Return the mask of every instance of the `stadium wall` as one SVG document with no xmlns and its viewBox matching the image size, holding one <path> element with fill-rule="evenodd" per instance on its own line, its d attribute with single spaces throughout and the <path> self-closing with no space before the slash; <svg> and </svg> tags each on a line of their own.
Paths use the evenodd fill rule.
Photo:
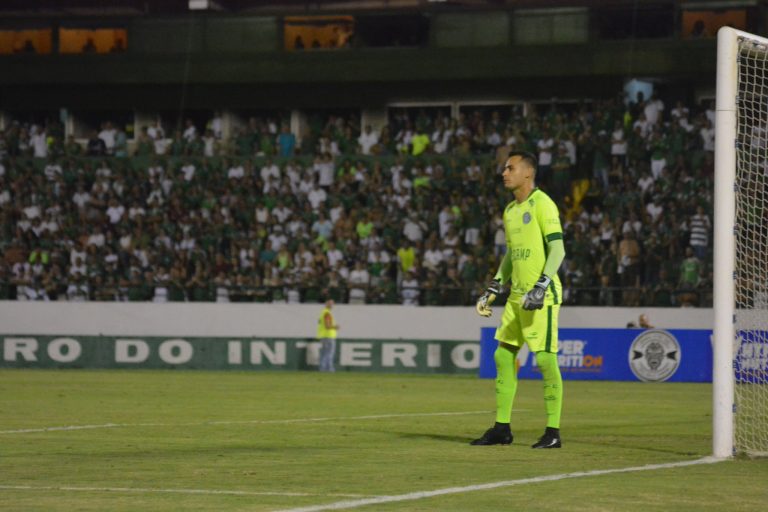
<svg viewBox="0 0 768 512">
<path fill-rule="evenodd" d="M 96 336 L 103 335 L 140 336 L 237 336 L 313 338 L 315 327 L 322 305 L 182 303 L 73 303 L 69 302 L 35 303 L 5 301 L 0 304 L 0 335 L 73 335 Z M 408 307 L 397 305 L 337 305 L 333 310 L 340 327 L 340 338 L 361 338 L 420 340 L 433 339 L 460 341 L 479 341 L 481 327 L 496 327 L 502 308 L 495 308 L 495 314 L 490 320 L 477 316 L 472 307 Z M 559 324 L 563 328 L 624 328 L 630 321 L 636 323 L 640 313 L 646 313 L 655 327 L 666 329 L 712 329 L 712 309 L 563 307 Z"/>
<path fill-rule="evenodd" d="M 180 303 L 35 303 L 5 302 L 0 308 L 0 368 L 75 368 L 229 370 L 317 370 L 320 345 L 314 336 L 321 305 Z M 592 308 L 565 308 L 561 320 L 559 360 L 565 379 L 707 382 L 711 377 L 711 310 Z M 493 361 L 495 327 L 501 308 L 493 319 L 480 318 L 471 307 L 339 306 L 334 311 L 341 329 L 335 361 L 339 371 L 354 371 L 473 374 L 492 379 L 496 373 Z M 626 329 L 626 324 L 642 313 L 649 314 L 659 329 Z M 521 378 L 536 378 L 536 369 L 526 350 L 520 351 Z M 663 359 L 653 358 L 662 352 L 667 355 Z"/>
</svg>

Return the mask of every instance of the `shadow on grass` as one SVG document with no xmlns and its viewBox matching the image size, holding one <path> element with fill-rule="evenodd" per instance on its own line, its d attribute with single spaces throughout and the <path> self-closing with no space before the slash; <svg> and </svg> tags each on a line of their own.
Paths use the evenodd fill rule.
<svg viewBox="0 0 768 512">
<path fill-rule="evenodd" d="M 626 450 L 633 450 L 657 453 L 671 454 L 683 456 L 704 456 L 709 454 L 695 451 L 676 449 L 672 447 L 667 448 L 638 443 L 632 444 L 628 444 L 626 439 L 608 436 L 601 439 L 588 440 L 578 439 L 568 439 L 567 444 L 594 446 L 602 448 L 608 447 L 613 448 L 618 448 Z M 564 439 L 564 444 L 567 442 Z"/>
<path fill-rule="evenodd" d="M 392 434 L 404 439 L 423 439 L 440 441 L 454 443 L 467 444 L 474 438 L 461 436 L 429 433 L 399 432 L 392 432 Z"/>
</svg>

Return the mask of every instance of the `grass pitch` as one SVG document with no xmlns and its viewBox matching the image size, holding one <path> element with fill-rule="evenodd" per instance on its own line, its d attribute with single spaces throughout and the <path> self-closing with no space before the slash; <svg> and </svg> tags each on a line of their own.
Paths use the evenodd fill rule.
<svg viewBox="0 0 768 512">
<path fill-rule="evenodd" d="M 330 374 L 277 372 L 77 371 L 0 370 L 0 501 L 2 510 L 182 510 L 267 511 L 327 505 L 339 502 L 583 471 L 622 468 L 699 459 L 711 453 L 711 385 L 590 382 L 566 382 L 562 430 L 564 447 L 560 450 L 530 450 L 545 425 L 540 381 L 520 381 L 513 417 L 514 445 L 505 447 L 472 447 L 467 444 L 493 423 L 494 382 L 465 376 L 436 376 L 347 373 Z M 464 511 L 535 510 L 575 511 L 764 510 L 768 505 L 768 460 L 737 460 L 704 465 L 539 482 L 404 501 L 354 507 L 364 511 Z M 51 430 L 60 427 L 86 427 L 77 429 Z"/>
</svg>

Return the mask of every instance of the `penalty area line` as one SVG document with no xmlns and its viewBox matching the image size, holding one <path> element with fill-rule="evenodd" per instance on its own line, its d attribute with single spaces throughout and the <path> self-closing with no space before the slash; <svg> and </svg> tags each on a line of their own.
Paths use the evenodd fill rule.
<svg viewBox="0 0 768 512">
<path fill-rule="evenodd" d="M 623 468 L 585 471 L 541 476 L 515 480 L 510 480 L 458 487 L 454 487 L 425 491 L 421 491 L 398 495 L 382 496 L 361 499 L 340 501 L 326 504 L 286 509 L 282 509 L 276 512 L 317 512 L 331 510 L 351 509 L 370 505 L 419 500 L 439 496 L 487 490 L 499 488 L 585 477 L 666 469 L 706 464 L 711 464 L 727 460 L 713 457 L 706 457 L 694 460 Z"/>
</svg>

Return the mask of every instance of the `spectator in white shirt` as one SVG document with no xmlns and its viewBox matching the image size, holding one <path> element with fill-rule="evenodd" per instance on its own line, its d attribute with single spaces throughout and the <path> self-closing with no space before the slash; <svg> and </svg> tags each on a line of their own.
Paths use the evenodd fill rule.
<svg viewBox="0 0 768 512">
<path fill-rule="evenodd" d="M 386 250 L 382 248 L 380 243 L 372 244 L 368 252 L 367 260 L 369 264 L 379 264 L 383 267 L 387 267 L 392 261 L 390 254 Z"/>
<path fill-rule="evenodd" d="M 87 266 L 85 262 L 85 257 L 77 256 L 74 261 L 70 266 L 69 271 L 69 275 L 73 276 L 77 274 L 84 276 L 87 274 Z"/>
<path fill-rule="evenodd" d="M 707 103 L 707 107 L 705 113 L 706 118 L 708 119 L 713 126 L 716 124 L 716 118 L 715 101 L 710 99 Z"/>
<path fill-rule="evenodd" d="M 662 213 L 663 213 L 664 209 L 660 202 L 657 198 L 652 198 L 646 205 L 646 211 L 649 215 L 654 223 L 658 220 Z"/>
<path fill-rule="evenodd" d="M 348 279 L 348 284 L 350 289 L 349 294 L 349 304 L 364 304 L 365 302 L 368 287 L 370 283 L 370 274 L 364 266 L 362 261 L 356 260 L 354 269 L 350 273 Z"/>
<path fill-rule="evenodd" d="M 216 292 L 216 297 L 215 302 L 220 303 L 230 303 L 230 291 L 231 281 L 224 272 L 219 272 L 214 279 L 214 283 Z"/>
<path fill-rule="evenodd" d="M 189 252 L 194 250 L 196 246 L 196 240 L 189 231 L 185 233 L 183 238 L 177 249 L 180 250 Z"/>
<path fill-rule="evenodd" d="M 53 214 L 47 214 L 45 219 L 42 225 L 43 229 L 49 233 L 47 234 L 53 235 L 59 231 L 59 226 Z"/>
<path fill-rule="evenodd" d="M 155 122 L 155 123 L 147 128 L 147 134 L 152 140 L 157 140 L 165 138 L 164 130 L 163 130 L 161 121 L 158 117 Z"/>
<path fill-rule="evenodd" d="M 115 129 L 110 121 L 107 121 L 102 124 L 102 128 L 97 137 L 103 141 L 108 155 L 112 155 L 114 152 L 117 130 Z"/>
<path fill-rule="evenodd" d="M 306 171 L 304 174 L 302 181 L 298 184 L 298 190 L 299 194 L 306 195 L 310 193 L 314 189 L 315 185 L 314 180 L 310 172 Z"/>
<path fill-rule="evenodd" d="M 278 224 L 273 226 L 273 232 L 268 236 L 268 240 L 272 243 L 273 250 L 278 253 L 282 247 L 287 244 L 288 240 L 287 236 L 285 234 L 282 226 Z"/>
<path fill-rule="evenodd" d="M 164 267 L 159 267 L 157 272 L 154 276 L 154 294 L 152 300 L 155 303 L 164 303 L 168 302 L 168 284 L 170 280 L 170 276 Z"/>
<path fill-rule="evenodd" d="M 644 194 L 651 190 L 654 184 L 654 180 L 650 173 L 646 170 L 644 170 L 641 176 L 638 180 L 637 185 L 641 190 L 642 194 Z"/>
<path fill-rule="evenodd" d="M 229 166 L 227 170 L 227 175 L 228 179 L 238 179 L 236 180 L 242 179 L 245 175 L 245 170 L 242 164 L 238 163 L 232 162 Z"/>
<path fill-rule="evenodd" d="M 77 206 L 81 210 L 85 208 L 91 200 L 90 194 L 86 191 L 85 191 L 82 183 L 78 183 L 76 192 L 73 195 L 72 200 Z"/>
<path fill-rule="evenodd" d="M 47 134 L 44 129 L 42 129 L 34 125 L 30 137 L 30 143 L 33 149 L 33 156 L 36 158 L 47 158 L 48 154 L 48 147 Z"/>
<path fill-rule="evenodd" d="M 423 257 L 423 263 L 424 267 L 430 270 L 437 272 L 441 263 L 443 262 L 443 254 L 434 241 L 429 241 Z"/>
<path fill-rule="evenodd" d="M 221 139 L 223 132 L 223 121 L 222 116 L 220 111 L 216 111 L 213 118 L 209 122 L 207 126 L 212 132 L 216 139 Z"/>
<path fill-rule="evenodd" d="M 401 290 L 401 299 L 403 305 L 418 305 L 418 299 L 420 294 L 419 283 L 413 270 L 408 270 L 400 284 Z"/>
<path fill-rule="evenodd" d="M 79 302 L 84 302 L 89 300 L 90 291 L 88 283 L 84 278 L 84 274 L 74 273 L 67 287 L 66 296 L 68 301 Z"/>
<path fill-rule="evenodd" d="M 451 209 L 450 205 L 446 204 L 440 212 L 438 216 L 439 234 L 440 238 L 444 239 L 449 230 L 453 225 L 454 219 L 454 215 Z"/>
<path fill-rule="evenodd" d="M 261 178 L 264 183 L 268 182 L 270 178 L 275 178 L 280 179 L 280 169 L 271 159 L 267 159 L 264 166 L 261 168 L 260 173 Z"/>
<path fill-rule="evenodd" d="M 555 145 L 555 141 L 551 136 L 549 131 L 545 130 L 541 139 L 537 143 L 539 154 L 538 162 L 539 166 L 550 166 L 552 162 L 552 158 Z"/>
<path fill-rule="evenodd" d="M 486 139 L 486 143 L 494 149 L 502 143 L 502 138 L 497 129 L 493 128 L 489 134 Z"/>
<path fill-rule="evenodd" d="M 314 186 L 312 190 L 308 193 L 307 198 L 311 205 L 313 210 L 318 210 L 325 202 L 327 198 L 327 194 L 324 189 Z"/>
<path fill-rule="evenodd" d="M 89 236 L 87 242 L 87 246 L 95 246 L 99 248 L 103 247 L 105 243 L 105 237 L 100 226 L 96 225 L 93 229 L 93 232 Z"/>
<path fill-rule="evenodd" d="M 187 119 L 185 124 L 185 128 L 182 135 L 184 139 L 188 142 L 194 140 L 197 135 L 197 130 L 191 119 Z"/>
<path fill-rule="evenodd" d="M 184 180 L 188 182 L 192 181 L 196 171 L 195 165 L 191 161 L 187 161 L 181 166 L 180 170 L 184 177 Z"/>
<path fill-rule="evenodd" d="M 371 125 L 367 125 L 364 130 L 362 134 L 358 137 L 358 142 L 362 154 L 367 155 L 371 155 L 371 148 L 378 143 L 378 134 L 373 131 Z"/>
<path fill-rule="evenodd" d="M 289 217 L 292 213 L 292 210 L 285 205 L 283 199 L 278 199 L 277 203 L 273 209 L 271 213 L 280 224 L 284 224 Z"/>
<path fill-rule="evenodd" d="M 614 125 L 614 129 L 611 136 L 611 154 L 613 159 L 624 165 L 627 152 L 627 143 L 621 121 L 616 121 Z"/>
<path fill-rule="evenodd" d="M 55 159 L 51 159 L 46 165 L 44 169 L 44 173 L 46 177 L 49 181 L 54 181 L 58 177 L 62 175 L 62 169 L 61 165 L 56 162 Z"/>
<path fill-rule="evenodd" d="M 146 204 L 151 205 L 155 201 L 160 207 L 164 202 L 164 195 L 162 190 L 159 184 L 155 184 L 155 185 L 146 199 Z"/>
<path fill-rule="evenodd" d="M 426 229 L 426 224 L 417 218 L 416 213 L 412 213 L 404 222 L 403 231 L 404 236 L 414 243 L 420 242 L 423 238 L 423 234 Z"/>
<path fill-rule="evenodd" d="M 674 108 L 670 111 L 670 115 L 672 118 L 683 119 L 688 117 L 689 113 L 689 108 L 685 107 L 682 101 L 678 100 Z"/>
<path fill-rule="evenodd" d="M 330 241 L 328 249 L 326 252 L 326 257 L 328 261 L 329 267 L 333 268 L 336 267 L 337 263 L 344 261 L 344 254 L 339 250 L 335 241 Z"/>
<path fill-rule="evenodd" d="M 701 138 L 704 150 L 707 151 L 714 152 L 715 148 L 715 130 L 713 124 L 707 119 L 705 126 L 701 128 L 699 133 Z"/>
<path fill-rule="evenodd" d="M 136 220 L 139 217 L 143 218 L 146 214 L 145 208 L 141 205 L 139 201 L 134 201 L 128 211 L 128 218 L 132 221 Z"/>
<path fill-rule="evenodd" d="M 656 93 L 653 93 L 649 101 L 645 104 L 643 112 L 647 120 L 651 125 L 655 125 L 659 122 L 661 118 L 661 114 L 664 110 L 664 106 L 663 102 L 659 99 Z"/>
<path fill-rule="evenodd" d="M 318 179 L 318 185 L 324 188 L 328 188 L 332 186 L 334 182 L 334 177 L 335 171 L 334 166 L 333 157 L 330 153 L 326 153 L 319 156 L 318 157 L 314 166 Z"/>
<path fill-rule="evenodd" d="M 652 124 L 647 119 L 645 114 L 641 112 L 637 120 L 633 124 L 633 131 L 640 127 L 640 135 L 645 139 L 647 139 L 652 130 Z"/>
<path fill-rule="evenodd" d="M 125 207 L 119 203 L 115 198 L 109 200 L 109 205 L 105 213 L 109 219 L 110 223 L 113 225 L 120 223 L 122 219 L 125 214 Z"/>
</svg>

